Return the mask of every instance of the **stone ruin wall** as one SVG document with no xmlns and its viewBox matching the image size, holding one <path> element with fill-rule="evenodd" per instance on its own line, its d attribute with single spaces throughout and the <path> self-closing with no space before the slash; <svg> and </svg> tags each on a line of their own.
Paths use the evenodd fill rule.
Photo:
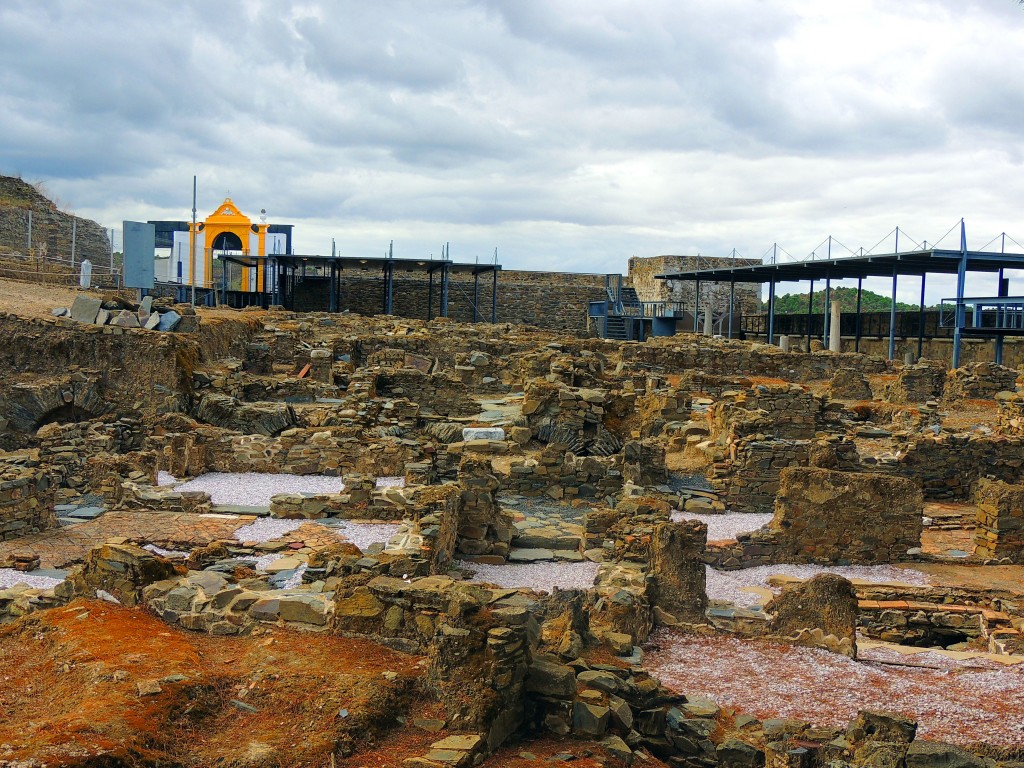
<svg viewBox="0 0 1024 768">
<path fill-rule="evenodd" d="M 32 384 L 44 383 L 47 375 L 63 380 L 70 368 L 77 367 L 93 373 L 98 392 L 108 409 L 122 413 L 143 412 L 152 414 L 179 410 L 183 405 L 180 394 L 185 378 L 187 360 L 200 357 L 196 341 L 185 337 L 151 331 L 117 334 L 112 332 L 121 329 L 68 322 L 61 323 L 62 318 L 28 319 L 0 312 L 0 336 L 6 341 L 0 348 L 0 371 L 33 371 Z M 7 401 L 6 391 L 20 381 L 0 381 L 0 401 Z M 45 420 L 48 414 L 42 411 L 33 415 L 39 421 Z M 0 413 L 0 418 L 9 418 L 8 414 Z"/>
<path fill-rule="evenodd" d="M 589 303 L 606 299 L 603 275 L 503 270 L 498 275 L 497 322 L 534 325 L 549 330 L 586 333 Z M 426 320 L 428 313 L 428 299 L 435 318 L 440 314 L 440 276 L 436 273 L 431 296 L 427 274 L 417 273 L 396 273 L 393 286 L 393 314 L 404 317 Z M 367 271 L 365 275 L 345 270 L 341 277 L 341 293 L 338 306 L 366 315 L 382 314 L 384 306 L 384 281 L 381 274 Z M 473 322 L 473 279 L 471 275 L 451 274 L 449 280 L 449 318 L 459 322 Z M 479 278 L 478 322 L 491 322 L 492 275 L 484 273 Z M 297 294 L 297 308 L 323 306 L 326 285 L 316 287 L 316 293 L 304 299 Z"/>
<path fill-rule="evenodd" d="M 978 507 L 975 536 L 976 554 L 982 558 L 1005 559 L 1017 564 L 1024 564 L 1024 486 L 1007 484 L 999 481 L 981 480 L 976 486 L 973 498 Z"/>
<path fill-rule="evenodd" d="M 919 435 L 912 438 L 906 450 L 896 463 L 878 465 L 873 471 L 890 473 L 911 479 L 921 487 L 927 499 L 969 501 L 975 482 L 986 477 L 1011 483 L 1019 482 L 1024 461 L 1024 438 L 994 435 L 944 434 L 936 435 Z"/>
<path fill-rule="evenodd" d="M 0 464 L 0 540 L 7 540 L 57 527 L 56 516 L 53 507 L 53 492 L 48 471 L 37 468 L 23 467 L 7 464 Z"/>
<path fill-rule="evenodd" d="M 692 281 L 659 280 L 655 276 L 660 274 L 721 266 L 760 264 L 760 260 L 715 258 L 711 257 L 662 255 L 653 257 L 631 257 L 628 264 L 629 278 L 641 301 L 662 301 L 681 302 L 691 313 L 694 305 L 695 285 Z M 760 283 L 736 283 L 734 294 L 734 309 L 736 314 L 755 314 L 761 311 Z M 725 313 L 729 308 L 729 282 L 719 283 L 702 283 L 700 290 L 700 307 L 710 306 L 715 313 Z"/>
<path fill-rule="evenodd" d="M 757 545 L 770 545 L 772 562 L 879 564 L 907 560 L 909 550 L 921 547 L 923 496 L 913 481 L 875 473 L 853 473 L 817 468 L 792 467 L 782 471 L 773 519 L 767 528 L 750 535 L 748 540 Z"/>
<path fill-rule="evenodd" d="M 621 352 L 622 361 L 656 366 L 682 373 L 689 370 L 713 371 L 720 376 L 756 377 L 798 381 L 828 380 L 838 367 L 853 368 L 867 374 L 884 373 L 888 368 L 884 359 L 855 354 L 815 353 L 783 353 L 776 347 L 759 347 L 725 341 L 699 343 L 675 336 L 668 338 L 652 338 L 641 344 L 623 346 Z"/>
</svg>

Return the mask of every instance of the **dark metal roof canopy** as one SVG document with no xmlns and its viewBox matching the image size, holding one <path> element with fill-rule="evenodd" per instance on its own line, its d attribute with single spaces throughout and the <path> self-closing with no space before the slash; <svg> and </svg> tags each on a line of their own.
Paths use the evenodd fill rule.
<svg viewBox="0 0 1024 768">
<path fill-rule="evenodd" d="M 868 277 L 890 277 L 892 281 L 892 302 L 890 314 L 889 359 L 893 359 L 895 352 L 895 323 L 897 278 L 902 275 L 921 276 L 920 314 L 924 312 L 925 284 L 927 273 L 957 275 L 957 293 L 953 303 L 953 367 L 959 367 L 961 339 L 965 334 L 990 336 L 996 339 L 996 363 L 1002 363 L 1003 336 L 1015 332 L 1023 322 L 1024 304 L 1008 300 L 1008 281 L 1002 277 L 1005 269 L 1024 269 L 1024 254 L 967 250 L 964 220 L 960 221 L 961 245 L 960 249 L 931 249 L 875 255 L 791 261 L 675 272 L 657 275 L 659 279 L 696 281 L 698 289 L 695 293 L 694 326 L 696 331 L 700 281 L 728 282 L 730 286 L 730 317 L 732 313 L 732 292 L 736 282 L 768 283 L 768 343 L 774 343 L 775 285 L 781 282 L 810 281 L 808 312 L 810 317 L 814 280 L 825 279 L 827 297 L 831 280 L 858 278 L 856 350 L 859 350 L 860 332 L 861 281 Z M 972 300 L 965 297 L 965 281 L 967 271 L 999 273 L 999 296 L 993 300 L 981 299 Z M 995 324 L 987 327 L 983 321 L 983 309 L 987 305 L 997 315 Z M 973 308 L 972 324 L 968 327 L 966 313 L 969 303 Z M 918 336 L 918 356 L 922 355 L 923 331 Z M 829 315 L 825 314 L 825 337 L 829 335 Z"/>
<path fill-rule="evenodd" d="M 450 274 L 467 274 L 473 277 L 473 296 L 466 296 L 473 309 L 473 323 L 483 319 L 479 306 L 479 275 L 488 273 L 492 275 L 490 322 L 497 322 L 498 274 L 503 267 L 495 263 L 460 263 L 445 259 L 438 260 L 385 257 L 355 257 L 288 254 L 249 255 L 226 252 L 215 254 L 219 260 L 251 268 L 265 264 L 267 277 L 267 302 L 293 309 L 296 280 L 307 279 L 306 268 L 323 269 L 326 274 L 321 277 L 329 281 L 328 312 L 340 311 L 341 276 L 344 271 L 381 271 L 384 281 L 381 312 L 392 315 L 394 307 L 394 273 L 425 271 L 428 277 L 427 320 L 433 317 L 434 273 L 439 272 L 439 302 L 438 315 L 448 317 L 450 282 Z M 225 282 L 222 289 L 226 301 L 228 290 Z"/>
<path fill-rule="evenodd" d="M 891 277 L 894 273 L 898 275 L 921 275 L 928 273 L 957 274 L 963 254 L 961 250 L 929 249 L 911 252 L 790 262 L 686 271 L 656 275 L 658 279 L 693 280 L 720 282 L 782 282 L 825 279 L 841 279 L 875 277 Z M 1024 254 L 977 251 L 966 251 L 970 271 L 997 272 L 1002 269 L 1024 268 Z"/>
</svg>

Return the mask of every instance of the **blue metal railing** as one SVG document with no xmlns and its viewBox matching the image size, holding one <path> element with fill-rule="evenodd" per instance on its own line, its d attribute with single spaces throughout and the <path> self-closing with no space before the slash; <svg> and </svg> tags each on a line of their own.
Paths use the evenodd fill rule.
<svg viewBox="0 0 1024 768">
<path fill-rule="evenodd" d="M 1024 329 L 1024 296 L 1013 297 L 965 297 L 959 302 L 964 308 L 964 328 L 995 332 L 1004 331 L 1018 332 Z M 943 298 L 940 304 L 940 327 L 956 327 L 957 298 Z"/>
</svg>

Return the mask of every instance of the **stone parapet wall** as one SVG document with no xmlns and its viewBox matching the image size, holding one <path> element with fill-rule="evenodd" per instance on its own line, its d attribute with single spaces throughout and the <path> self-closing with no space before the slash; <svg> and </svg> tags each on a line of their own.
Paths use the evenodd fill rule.
<svg viewBox="0 0 1024 768">
<path fill-rule="evenodd" d="M 621 454 L 610 457 L 579 457 L 550 450 L 544 452 L 537 460 L 513 458 L 508 476 L 500 476 L 502 490 L 525 496 L 539 496 L 545 494 L 557 500 L 579 498 L 603 498 L 617 494 L 623 487 L 624 480 Z"/>
<path fill-rule="evenodd" d="M 715 403 L 711 413 L 712 434 L 727 436 L 734 439 L 760 434 L 779 439 L 809 439 L 814 436 L 822 410 L 822 401 L 799 384 L 787 385 L 759 385 L 740 391 L 722 393 L 722 399 Z"/>
</svg>

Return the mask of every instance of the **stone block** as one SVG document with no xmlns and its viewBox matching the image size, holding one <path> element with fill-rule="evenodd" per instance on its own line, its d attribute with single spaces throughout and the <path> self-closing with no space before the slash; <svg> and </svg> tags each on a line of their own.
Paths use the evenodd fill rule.
<svg viewBox="0 0 1024 768">
<path fill-rule="evenodd" d="M 83 323 L 94 323 L 102 306 L 102 299 L 82 294 L 76 297 L 72 305 L 70 312 L 71 319 Z"/>
</svg>

